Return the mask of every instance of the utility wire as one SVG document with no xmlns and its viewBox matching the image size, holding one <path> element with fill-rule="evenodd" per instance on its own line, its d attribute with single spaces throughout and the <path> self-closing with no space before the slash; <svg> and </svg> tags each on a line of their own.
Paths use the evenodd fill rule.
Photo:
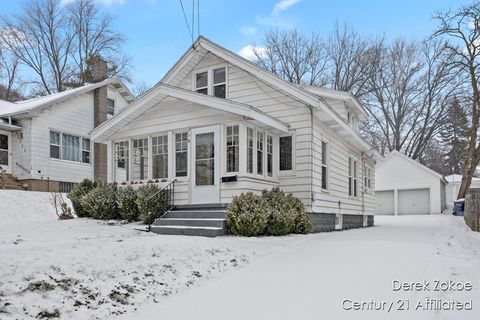
<svg viewBox="0 0 480 320">
<path fill-rule="evenodd" d="M 193 39 L 195 36 L 195 0 L 192 0 L 192 27 Z"/>
<path fill-rule="evenodd" d="M 192 43 L 194 42 L 194 37 L 192 31 L 188 22 L 182 0 L 179 0 L 181 5 L 181 7 L 185 21 L 188 31 L 191 37 Z"/>
<path fill-rule="evenodd" d="M 199 37 L 200 35 L 200 18 L 199 11 L 200 9 L 199 4 L 199 0 L 197 0 L 197 32 Z"/>
</svg>

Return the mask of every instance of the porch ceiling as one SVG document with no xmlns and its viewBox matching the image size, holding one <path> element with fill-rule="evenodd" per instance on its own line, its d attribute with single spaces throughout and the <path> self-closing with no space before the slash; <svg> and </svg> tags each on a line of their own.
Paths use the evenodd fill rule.
<svg viewBox="0 0 480 320">
<path fill-rule="evenodd" d="M 149 92 L 134 102 L 128 107 L 122 110 L 119 114 L 102 124 L 91 132 L 92 140 L 98 142 L 105 142 L 116 133 L 142 114 L 146 112 L 166 98 L 169 97 L 178 99 L 213 108 L 223 112 L 228 112 L 265 125 L 279 131 L 286 133 L 289 131 L 289 125 L 268 114 L 261 111 L 249 105 L 225 99 L 218 98 L 161 83 L 159 83 Z"/>
</svg>

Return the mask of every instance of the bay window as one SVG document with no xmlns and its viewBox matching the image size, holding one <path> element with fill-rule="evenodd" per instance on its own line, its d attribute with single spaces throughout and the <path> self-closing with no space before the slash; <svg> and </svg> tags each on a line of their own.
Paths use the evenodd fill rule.
<svg viewBox="0 0 480 320">
<path fill-rule="evenodd" d="M 253 173 L 253 165 L 254 147 L 254 131 L 252 128 L 248 127 L 247 128 L 247 172 L 249 173 Z"/>
<path fill-rule="evenodd" d="M 168 135 L 163 135 L 161 136 L 152 137 L 152 179 L 164 178 L 168 177 Z"/>
<path fill-rule="evenodd" d="M 188 171 L 187 168 L 188 144 L 188 132 L 182 133 L 176 133 L 175 136 L 175 177 L 182 177 L 187 176 Z"/>
<path fill-rule="evenodd" d="M 269 135 L 267 135 L 267 175 L 270 177 L 274 176 L 273 175 L 273 137 Z"/>
<path fill-rule="evenodd" d="M 259 131 L 257 131 L 257 174 L 259 175 L 263 175 L 263 163 L 264 145 L 264 133 Z"/>
<path fill-rule="evenodd" d="M 143 180 L 148 178 L 148 138 L 143 138 L 141 139 L 135 139 L 132 141 L 133 143 L 132 176 L 132 180 Z"/>
<path fill-rule="evenodd" d="M 226 126 L 226 162 L 227 160 L 226 168 L 226 172 L 230 173 L 239 171 L 239 125 L 233 126 Z"/>
<path fill-rule="evenodd" d="M 129 180 L 129 141 L 122 141 L 120 142 L 116 142 L 114 147 L 115 157 L 115 181 L 125 181 Z"/>
</svg>

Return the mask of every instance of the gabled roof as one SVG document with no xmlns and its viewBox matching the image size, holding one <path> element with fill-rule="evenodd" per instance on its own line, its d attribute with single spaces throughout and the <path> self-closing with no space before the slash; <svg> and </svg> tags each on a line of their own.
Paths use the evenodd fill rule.
<svg viewBox="0 0 480 320">
<path fill-rule="evenodd" d="M 361 150 L 368 152 L 372 150 L 371 146 L 352 128 L 348 124 L 322 97 L 309 91 L 302 87 L 293 84 L 281 78 L 276 75 L 261 68 L 254 63 L 200 35 L 195 42 L 187 51 L 173 66 L 162 79 L 160 83 L 166 83 L 175 86 L 182 80 L 185 75 L 193 70 L 197 64 L 206 53 L 210 52 L 227 62 L 255 76 L 276 89 L 302 102 L 320 112 L 327 118 L 336 123 L 335 127 L 354 140 L 350 142 Z M 383 158 L 375 151 L 374 156 L 378 161 Z"/>
<path fill-rule="evenodd" d="M 394 156 L 398 156 L 421 169 L 433 175 L 441 180 L 445 183 L 447 182 L 442 175 L 435 171 L 429 168 L 417 161 L 411 158 L 396 150 L 394 150 L 390 152 L 390 153 L 383 161 L 378 164 L 377 163 L 377 168 L 380 167 L 387 162 L 390 158 Z"/>
<path fill-rule="evenodd" d="M 135 100 L 133 96 L 121 80 L 115 77 L 96 83 L 84 85 L 84 86 L 37 98 L 17 102 L 6 105 L 0 105 L 0 116 L 14 116 L 26 114 L 32 114 L 52 105 L 93 90 L 106 85 L 111 85 L 117 89 L 128 102 Z"/>
<path fill-rule="evenodd" d="M 147 111 L 165 98 L 170 97 L 204 105 L 218 110 L 235 114 L 262 123 L 282 132 L 288 133 L 289 129 L 289 125 L 268 114 L 261 111 L 249 105 L 226 99 L 219 98 L 172 86 L 162 83 L 158 83 L 154 88 L 132 103 L 129 107 L 124 109 L 118 114 L 94 129 L 91 133 L 92 140 L 99 142 L 104 142 L 141 114 Z"/>
<path fill-rule="evenodd" d="M 305 89 L 321 97 L 334 99 L 346 102 L 351 107 L 357 110 L 364 120 L 368 119 L 368 115 L 363 107 L 356 97 L 350 92 L 331 89 L 312 86 L 305 86 Z"/>
</svg>

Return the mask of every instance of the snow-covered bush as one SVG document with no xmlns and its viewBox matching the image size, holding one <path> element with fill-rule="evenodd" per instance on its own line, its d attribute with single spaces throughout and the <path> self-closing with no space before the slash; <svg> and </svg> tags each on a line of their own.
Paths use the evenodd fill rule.
<svg viewBox="0 0 480 320">
<path fill-rule="evenodd" d="M 116 202 L 116 197 L 117 189 L 115 185 L 100 185 L 95 188 L 83 197 L 81 198 L 81 202 L 82 210 L 86 213 L 88 217 L 92 217 L 96 219 L 108 220 L 111 219 L 119 219 L 120 217 L 118 208 Z"/>
<path fill-rule="evenodd" d="M 83 209 L 81 201 L 83 197 L 96 187 L 96 183 L 88 179 L 85 179 L 68 194 L 68 198 L 71 200 L 74 211 L 77 217 L 88 217 L 88 213 Z"/>
<path fill-rule="evenodd" d="M 139 212 L 138 207 L 136 202 L 137 194 L 135 190 L 129 186 L 128 187 L 118 188 L 116 198 L 116 202 L 121 218 L 130 221 L 137 221 L 139 218 Z"/>
<path fill-rule="evenodd" d="M 157 185 L 153 184 L 147 184 L 140 187 L 137 191 L 136 203 L 138 208 L 139 216 L 145 224 L 152 224 L 156 219 L 161 217 L 165 213 L 168 208 L 168 194 L 166 190 L 161 190 Z"/>
<path fill-rule="evenodd" d="M 229 232 L 235 235 L 253 236 L 264 235 L 283 235 L 291 233 L 307 233 L 311 231 L 312 225 L 311 221 L 306 213 L 302 202 L 297 198 L 290 194 L 286 195 L 283 191 L 278 188 L 274 188 L 270 191 L 264 190 L 261 196 L 249 193 L 234 197 L 227 211 L 226 220 Z"/>
<path fill-rule="evenodd" d="M 263 235 L 267 227 L 268 219 L 268 210 L 266 201 L 261 196 L 253 194 L 251 191 L 234 197 L 227 210 L 226 221 L 229 233 L 236 235 L 251 236 L 256 236 Z"/>
</svg>

